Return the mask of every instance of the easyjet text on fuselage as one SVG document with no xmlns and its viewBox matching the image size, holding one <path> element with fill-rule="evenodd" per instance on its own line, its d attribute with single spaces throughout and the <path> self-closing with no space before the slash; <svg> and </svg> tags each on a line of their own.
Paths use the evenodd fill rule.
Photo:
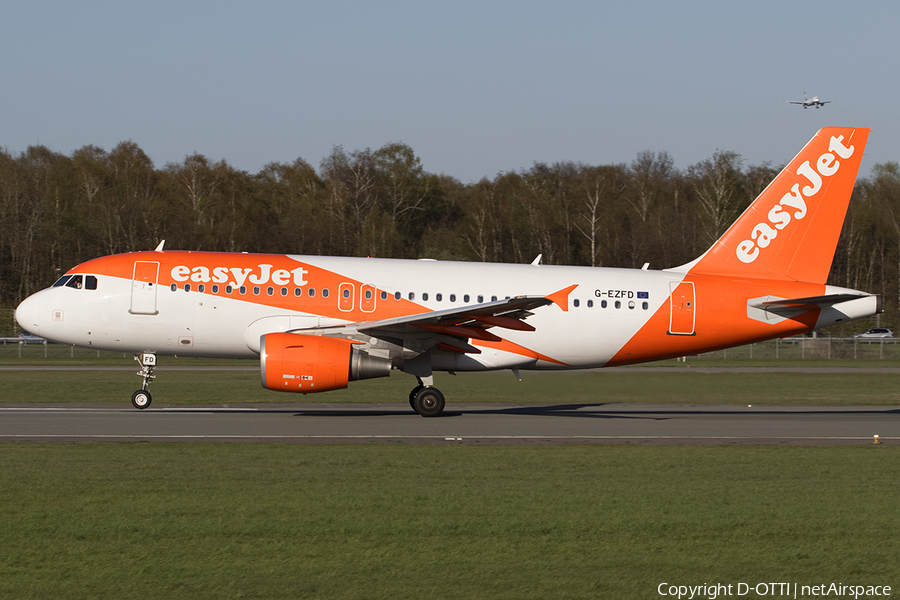
<svg viewBox="0 0 900 600">
<path fill-rule="evenodd" d="M 172 278 L 175 282 L 214 283 L 226 284 L 241 288 L 247 281 L 255 285 L 264 285 L 271 282 L 276 285 L 289 285 L 302 286 L 308 284 L 304 277 L 309 272 L 301 266 L 292 270 L 284 269 L 274 269 L 272 264 L 260 264 L 255 267 L 215 267 L 211 268 L 204 266 L 189 267 L 185 265 L 179 265 L 172 268 L 170 273 Z"/>
</svg>

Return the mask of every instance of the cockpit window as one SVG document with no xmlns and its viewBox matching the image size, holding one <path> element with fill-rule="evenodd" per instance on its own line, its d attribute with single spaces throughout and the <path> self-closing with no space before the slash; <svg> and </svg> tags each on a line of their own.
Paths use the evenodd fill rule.
<svg viewBox="0 0 900 600">
<path fill-rule="evenodd" d="M 97 290 L 97 280 L 96 276 L 88 275 L 76 275 L 65 276 L 55 283 L 53 287 L 60 286 L 64 286 L 78 289 Z"/>
</svg>

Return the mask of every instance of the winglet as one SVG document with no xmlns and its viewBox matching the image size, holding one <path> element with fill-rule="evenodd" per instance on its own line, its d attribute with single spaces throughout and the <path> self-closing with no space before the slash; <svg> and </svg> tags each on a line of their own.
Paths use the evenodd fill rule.
<svg viewBox="0 0 900 600">
<path fill-rule="evenodd" d="M 569 295 L 579 284 L 574 284 L 544 297 L 551 301 L 561 308 L 564 312 L 568 312 L 568 299 Z"/>
</svg>

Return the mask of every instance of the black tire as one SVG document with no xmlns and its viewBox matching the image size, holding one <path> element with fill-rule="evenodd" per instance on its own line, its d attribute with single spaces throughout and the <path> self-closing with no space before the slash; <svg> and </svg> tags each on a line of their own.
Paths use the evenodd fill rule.
<svg viewBox="0 0 900 600">
<path fill-rule="evenodd" d="M 422 417 L 436 417 L 442 414 L 445 404 L 445 400 L 443 395 L 437 388 L 431 387 L 423 387 L 416 395 L 414 402 L 414 408 Z"/>
<path fill-rule="evenodd" d="M 413 388 L 409 394 L 409 405 L 414 411 L 418 412 L 415 405 L 415 399 L 417 394 L 425 387 L 421 385 L 417 385 L 417 386 Z"/>
<path fill-rule="evenodd" d="M 140 410 L 146 409 L 152 403 L 152 398 L 149 392 L 145 390 L 137 390 L 132 396 L 131 400 L 134 407 Z"/>
</svg>

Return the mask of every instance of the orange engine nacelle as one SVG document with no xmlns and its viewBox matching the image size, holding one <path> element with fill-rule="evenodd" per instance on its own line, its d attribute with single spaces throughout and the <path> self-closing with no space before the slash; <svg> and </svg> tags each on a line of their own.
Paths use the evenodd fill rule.
<svg viewBox="0 0 900 600">
<path fill-rule="evenodd" d="M 337 338 L 286 333 L 269 333 L 260 338 L 261 385 L 270 390 L 300 393 L 313 393 L 346 388 L 349 381 L 390 375 L 391 365 L 389 359 L 369 356 L 366 352 L 359 350 L 351 340 Z"/>
</svg>

